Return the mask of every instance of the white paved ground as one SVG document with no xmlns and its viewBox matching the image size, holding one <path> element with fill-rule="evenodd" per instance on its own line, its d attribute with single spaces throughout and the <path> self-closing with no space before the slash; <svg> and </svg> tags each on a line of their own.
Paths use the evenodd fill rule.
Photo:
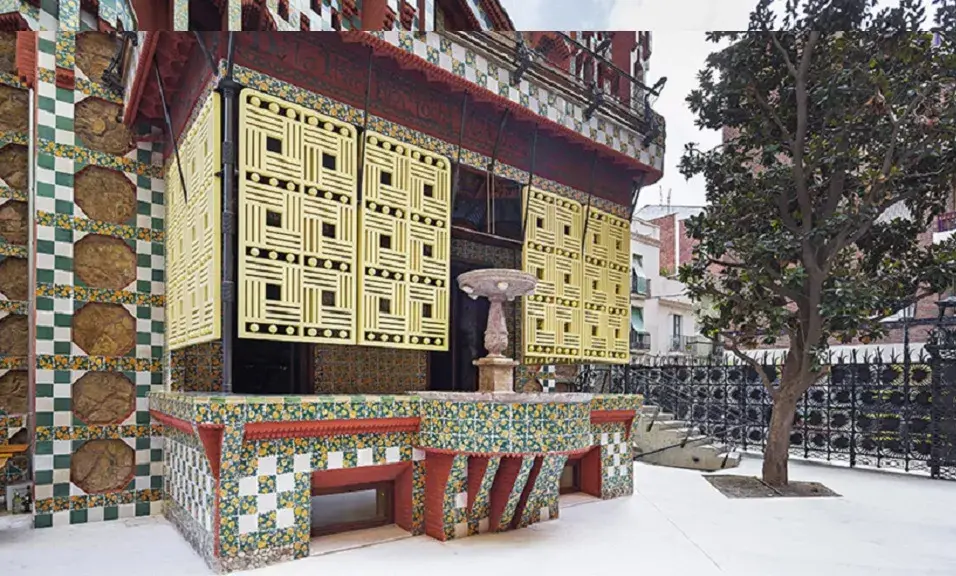
<svg viewBox="0 0 956 576">
<path fill-rule="evenodd" d="M 529 576 L 646 574 L 654 576 L 851 576 L 894 575 L 903 576 L 956 575 L 956 483 L 878 473 L 792 463 L 792 478 L 820 481 L 844 496 L 838 499 L 726 500 L 696 472 L 636 465 L 636 492 L 633 498 L 576 506 L 562 511 L 562 519 L 512 533 L 482 536 L 444 544 L 421 537 L 297 561 L 249 573 L 257 576 L 334 575 L 462 576 L 491 574 Z M 208 574 L 203 563 L 162 519 L 150 519 L 27 532 L 0 531 L 0 573 L 4 576 L 198 576 Z M 760 461 L 744 460 L 736 473 L 756 474 Z"/>
</svg>

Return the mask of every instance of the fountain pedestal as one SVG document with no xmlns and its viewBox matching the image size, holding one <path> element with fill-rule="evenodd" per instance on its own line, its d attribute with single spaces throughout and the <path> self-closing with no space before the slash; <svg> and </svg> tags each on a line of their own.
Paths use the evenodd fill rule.
<svg viewBox="0 0 956 576">
<path fill-rule="evenodd" d="M 503 308 L 503 302 L 512 301 L 517 297 L 533 293 L 537 282 L 536 277 L 524 272 L 507 269 L 482 269 L 461 274 L 458 278 L 459 287 L 472 299 L 476 299 L 480 296 L 488 299 L 490 303 L 489 314 L 485 333 L 484 344 L 489 353 L 487 356 L 473 361 L 479 372 L 478 392 L 488 392 L 497 393 L 514 391 L 514 369 L 519 363 L 504 356 L 503 351 L 507 348 L 508 334 Z"/>
</svg>

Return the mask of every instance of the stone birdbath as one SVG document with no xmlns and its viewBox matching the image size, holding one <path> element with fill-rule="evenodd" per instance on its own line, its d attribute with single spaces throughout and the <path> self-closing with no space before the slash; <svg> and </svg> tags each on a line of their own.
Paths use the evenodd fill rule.
<svg viewBox="0 0 956 576">
<path fill-rule="evenodd" d="M 460 274 L 457 279 L 460 288 L 473 300 L 482 297 L 489 299 L 490 307 L 484 339 L 484 345 L 488 352 L 488 356 L 472 361 L 479 369 L 479 392 L 504 392 L 513 393 L 514 379 L 514 368 L 519 363 L 503 355 L 508 343 L 508 333 L 503 310 L 503 302 L 533 293 L 538 280 L 531 274 L 511 269 L 481 269 Z"/>
</svg>

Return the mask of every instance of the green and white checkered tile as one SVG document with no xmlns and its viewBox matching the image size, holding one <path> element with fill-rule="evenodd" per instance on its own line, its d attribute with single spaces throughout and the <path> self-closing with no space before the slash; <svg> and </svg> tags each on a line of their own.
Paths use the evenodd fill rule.
<svg viewBox="0 0 956 576">
<path fill-rule="evenodd" d="M 36 194 L 35 211 L 40 212 L 70 214 L 74 205 L 74 196 L 73 192 L 75 161 L 71 159 L 52 155 L 40 152 L 37 157 L 36 170 Z"/>
</svg>

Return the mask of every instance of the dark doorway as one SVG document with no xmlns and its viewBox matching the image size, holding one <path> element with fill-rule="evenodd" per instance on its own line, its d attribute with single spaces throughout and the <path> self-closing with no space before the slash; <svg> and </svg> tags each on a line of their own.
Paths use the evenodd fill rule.
<svg viewBox="0 0 956 576">
<path fill-rule="evenodd" d="M 489 303 L 483 298 L 472 300 L 457 287 L 457 276 L 471 270 L 490 267 L 482 265 L 457 261 L 452 261 L 451 271 L 452 285 L 450 307 L 450 335 L 449 350 L 445 352 L 435 352 L 430 355 L 429 390 L 475 392 L 478 388 L 477 369 L 471 362 L 487 354 L 483 344 L 484 332 L 488 317 Z"/>
<path fill-rule="evenodd" d="M 559 482 L 559 494 L 577 493 L 581 491 L 581 459 L 574 459 L 567 462 L 562 472 Z"/>
<path fill-rule="evenodd" d="M 388 525 L 395 523 L 394 482 L 388 481 L 332 488 L 312 488 L 311 499 L 311 536 L 315 537 Z"/>
<path fill-rule="evenodd" d="M 294 343 L 238 338 L 234 338 L 233 392 L 243 394 L 268 395 L 298 395 L 314 393 L 314 372 L 313 349 L 311 344 Z"/>
</svg>

